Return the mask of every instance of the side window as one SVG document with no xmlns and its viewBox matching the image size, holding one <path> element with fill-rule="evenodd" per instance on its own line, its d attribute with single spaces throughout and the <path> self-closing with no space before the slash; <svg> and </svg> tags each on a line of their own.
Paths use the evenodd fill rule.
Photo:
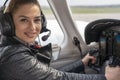
<svg viewBox="0 0 120 80">
<path fill-rule="evenodd" d="M 46 18 L 47 22 L 47 30 L 48 28 L 51 32 L 51 33 L 49 37 L 46 41 L 43 41 L 42 38 L 43 36 L 49 34 L 49 32 L 45 32 L 41 34 L 40 35 L 39 39 L 41 40 L 39 40 L 41 45 L 45 45 L 49 43 L 52 43 L 52 45 L 59 45 L 63 42 L 64 38 L 64 35 L 61 28 L 56 19 L 53 13 L 52 12 L 51 8 L 50 7 L 47 2 L 47 0 L 43 1 L 44 0 L 39 0 L 40 2 L 41 7 L 44 14 Z"/>
</svg>

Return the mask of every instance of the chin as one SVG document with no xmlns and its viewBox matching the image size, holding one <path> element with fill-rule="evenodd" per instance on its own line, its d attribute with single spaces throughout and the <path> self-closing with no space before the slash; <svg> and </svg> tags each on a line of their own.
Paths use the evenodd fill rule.
<svg viewBox="0 0 120 80">
<path fill-rule="evenodd" d="M 35 40 L 32 40 L 28 41 L 28 43 L 32 43 L 36 41 Z"/>
</svg>

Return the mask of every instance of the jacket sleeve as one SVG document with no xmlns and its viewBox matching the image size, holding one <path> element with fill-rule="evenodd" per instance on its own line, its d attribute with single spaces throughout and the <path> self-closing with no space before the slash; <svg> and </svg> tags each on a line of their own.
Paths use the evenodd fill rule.
<svg viewBox="0 0 120 80">
<path fill-rule="evenodd" d="M 84 65 L 82 61 L 81 60 L 77 60 L 73 62 L 72 62 L 68 64 L 67 64 L 63 67 L 58 68 L 58 70 L 62 71 L 71 72 L 80 73 L 84 73 L 84 69 L 85 71 L 84 66 Z M 57 63 L 56 64 L 57 66 Z"/>
<path fill-rule="evenodd" d="M 32 56 L 28 53 L 30 52 L 21 52 L 23 53 L 18 53 L 14 55 L 13 55 L 9 58 L 7 60 L 4 64 L 2 68 L 3 68 L 2 71 L 3 69 L 2 73 L 3 71 L 5 75 L 6 73 L 5 77 L 10 78 L 12 77 L 13 79 L 11 80 L 106 80 L 104 75 L 93 75 L 81 74 L 69 73 L 56 70 L 50 67 L 49 67 L 35 58 L 35 56 Z"/>
</svg>

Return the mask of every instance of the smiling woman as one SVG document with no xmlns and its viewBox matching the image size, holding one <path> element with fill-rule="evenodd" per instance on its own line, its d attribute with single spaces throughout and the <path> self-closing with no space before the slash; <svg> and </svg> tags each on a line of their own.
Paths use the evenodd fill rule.
<svg viewBox="0 0 120 80">
<path fill-rule="evenodd" d="M 42 27 L 41 26 L 41 15 L 40 17 L 41 13 L 39 10 L 39 7 L 33 4 L 29 4 L 31 5 L 25 5 L 20 8 L 21 9 L 16 11 L 18 12 L 14 12 L 13 15 L 13 20 L 15 24 L 16 27 L 14 28 L 16 29 L 15 33 L 18 38 L 24 41 L 29 43 L 33 43 L 36 38 L 39 34 Z M 32 13 L 35 12 L 37 13 Z M 34 6 L 31 6 L 32 5 Z"/>
<path fill-rule="evenodd" d="M 46 19 L 43 13 L 39 3 L 38 0 L 10 0 L 10 3 L 8 4 L 7 11 L 3 11 L 7 8 L 3 8 L 0 12 L 1 33 L 2 35 L 1 39 L 0 52 L 0 80 L 107 80 L 116 80 L 120 78 L 120 72 L 119 74 L 120 69 L 119 67 L 115 68 L 110 68 L 108 65 L 106 69 L 107 72 L 104 74 L 79 74 L 82 73 L 80 72 L 85 73 L 85 69 L 88 65 L 89 61 L 93 64 L 95 64 L 96 60 L 97 59 L 93 56 L 92 56 L 87 52 L 85 56 L 82 53 L 85 51 L 84 46 L 86 45 L 83 40 L 75 25 L 70 13 L 69 8 L 69 7 L 66 0 L 48 0 L 48 2 L 60 26 L 61 27 L 56 29 L 56 25 L 49 29 L 51 29 L 56 30 L 53 32 L 57 32 L 54 34 L 57 36 L 56 33 L 60 33 L 58 32 L 63 33 L 64 37 L 64 40 L 63 38 L 59 38 L 62 42 L 60 46 L 56 45 L 53 46 L 51 42 L 48 44 L 43 46 L 36 41 L 37 36 L 39 39 L 39 34 L 41 34 L 44 32 L 48 32 L 48 34 L 43 36 L 45 37 L 45 38 L 50 36 L 51 32 L 51 30 L 47 29 L 46 26 Z M 53 58 L 56 60 L 52 60 L 52 52 L 56 53 L 57 51 L 61 54 L 57 58 Z M 55 64 L 53 67 L 51 63 Z M 53 25 L 56 24 L 51 22 Z M 53 43 L 55 40 L 54 38 Z M 49 23 L 48 26 L 50 25 Z M 111 73 L 116 73 L 114 74 Z M 113 76 L 110 75 L 112 74 Z"/>
</svg>

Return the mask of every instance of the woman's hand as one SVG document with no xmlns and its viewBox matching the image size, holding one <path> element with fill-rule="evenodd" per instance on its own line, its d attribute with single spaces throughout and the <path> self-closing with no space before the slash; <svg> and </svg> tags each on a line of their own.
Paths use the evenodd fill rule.
<svg viewBox="0 0 120 80">
<path fill-rule="evenodd" d="M 115 67 L 113 67 L 107 66 L 105 71 L 105 75 L 107 80 L 120 80 L 120 67 L 119 66 Z"/>
<path fill-rule="evenodd" d="M 83 64 L 86 66 L 87 66 L 89 61 L 91 60 L 91 62 L 93 65 L 96 61 L 96 58 L 94 56 L 90 56 L 89 53 L 82 59 Z"/>
</svg>

